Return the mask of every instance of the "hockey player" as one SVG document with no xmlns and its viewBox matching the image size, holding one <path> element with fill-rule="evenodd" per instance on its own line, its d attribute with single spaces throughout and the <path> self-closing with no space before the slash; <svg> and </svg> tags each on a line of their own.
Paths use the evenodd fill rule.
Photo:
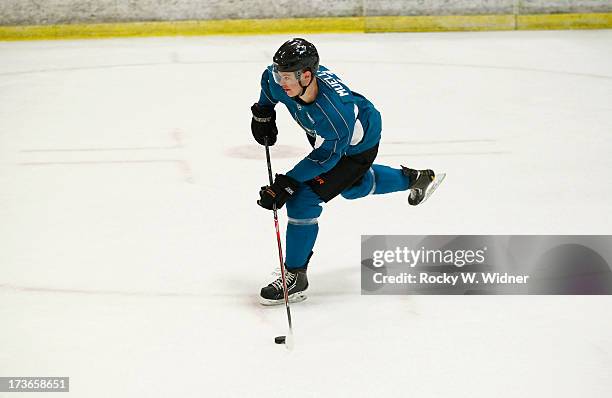
<svg viewBox="0 0 612 398">
<path fill-rule="evenodd" d="M 307 268 L 319 229 L 317 220 L 322 211 L 321 203 L 330 201 L 338 195 L 350 200 L 367 196 L 409 190 L 408 203 L 415 206 L 426 200 L 441 179 L 434 183 L 435 177 L 433 170 L 415 170 L 403 166 L 399 169 L 373 163 L 376 157 L 381 136 L 381 115 L 370 101 L 360 94 L 351 90 L 338 76 L 319 63 L 318 52 L 313 44 L 303 39 L 295 38 L 284 43 L 273 56 L 273 63 L 262 74 L 260 99 L 252 107 L 251 129 L 255 140 L 262 145 L 274 145 L 277 139 L 275 106 L 280 102 L 286 106 L 290 114 L 305 132 L 313 150 L 285 174 L 277 174 L 273 184 L 261 188 L 257 204 L 272 211 L 274 203 L 279 210 L 286 203 L 288 217 L 285 264 L 289 302 L 297 302 L 306 299 L 305 291 L 308 287 Z M 282 280 L 280 275 L 274 282 L 261 289 L 260 301 L 264 306 L 284 303 Z"/>
</svg>

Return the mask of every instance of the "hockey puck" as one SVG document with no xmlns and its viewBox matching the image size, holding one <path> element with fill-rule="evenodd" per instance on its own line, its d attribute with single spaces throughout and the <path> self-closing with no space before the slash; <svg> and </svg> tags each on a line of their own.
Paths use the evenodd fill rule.
<svg viewBox="0 0 612 398">
<path fill-rule="evenodd" d="M 278 336 L 276 337 L 275 338 L 275 343 L 278 344 L 285 344 L 286 338 L 286 336 Z"/>
</svg>

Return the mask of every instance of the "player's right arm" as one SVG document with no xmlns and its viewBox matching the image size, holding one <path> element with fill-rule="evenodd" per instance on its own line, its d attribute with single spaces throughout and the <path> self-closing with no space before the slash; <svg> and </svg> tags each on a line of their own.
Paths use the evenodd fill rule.
<svg viewBox="0 0 612 398">
<path fill-rule="evenodd" d="M 266 141 L 271 146 L 275 144 L 278 132 L 275 120 L 276 118 L 274 107 L 278 102 L 273 96 L 270 89 L 270 73 L 267 69 L 262 73 L 261 84 L 261 89 L 259 101 L 251 106 L 252 116 L 251 125 L 252 135 L 259 144 L 265 145 Z"/>
</svg>

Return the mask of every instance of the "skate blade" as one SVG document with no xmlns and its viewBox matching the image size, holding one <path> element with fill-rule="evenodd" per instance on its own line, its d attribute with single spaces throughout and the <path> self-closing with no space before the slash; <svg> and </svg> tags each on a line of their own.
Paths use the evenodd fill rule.
<svg viewBox="0 0 612 398">
<path fill-rule="evenodd" d="M 291 295 L 289 295 L 288 299 L 289 303 L 296 303 L 301 302 L 307 299 L 307 295 L 303 292 L 298 292 L 300 293 L 295 293 Z M 267 299 L 262 297 L 259 297 L 259 301 L 261 305 L 267 306 L 271 306 L 280 305 L 284 304 L 284 299 L 276 300 Z"/>
<path fill-rule="evenodd" d="M 425 202 L 433 193 L 444 180 L 446 176 L 446 173 L 439 173 L 441 174 L 436 174 L 434 178 L 434 181 L 428 186 L 423 198 L 420 202 L 412 206 L 416 206 L 421 204 Z"/>
</svg>

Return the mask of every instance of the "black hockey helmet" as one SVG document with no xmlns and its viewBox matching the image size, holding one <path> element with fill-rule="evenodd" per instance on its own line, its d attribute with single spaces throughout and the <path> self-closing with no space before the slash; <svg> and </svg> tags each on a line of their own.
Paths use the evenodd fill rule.
<svg viewBox="0 0 612 398">
<path fill-rule="evenodd" d="M 318 71 L 319 63 L 319 56 L 316 47 L 311 43 L 301 38 L 295 38 L 285 42 L 277 51 L 273 57 L 274 69 L 279 72 L 300 72 L 306 70 L 310 70 L 313 74 Z"/>
</svg>

